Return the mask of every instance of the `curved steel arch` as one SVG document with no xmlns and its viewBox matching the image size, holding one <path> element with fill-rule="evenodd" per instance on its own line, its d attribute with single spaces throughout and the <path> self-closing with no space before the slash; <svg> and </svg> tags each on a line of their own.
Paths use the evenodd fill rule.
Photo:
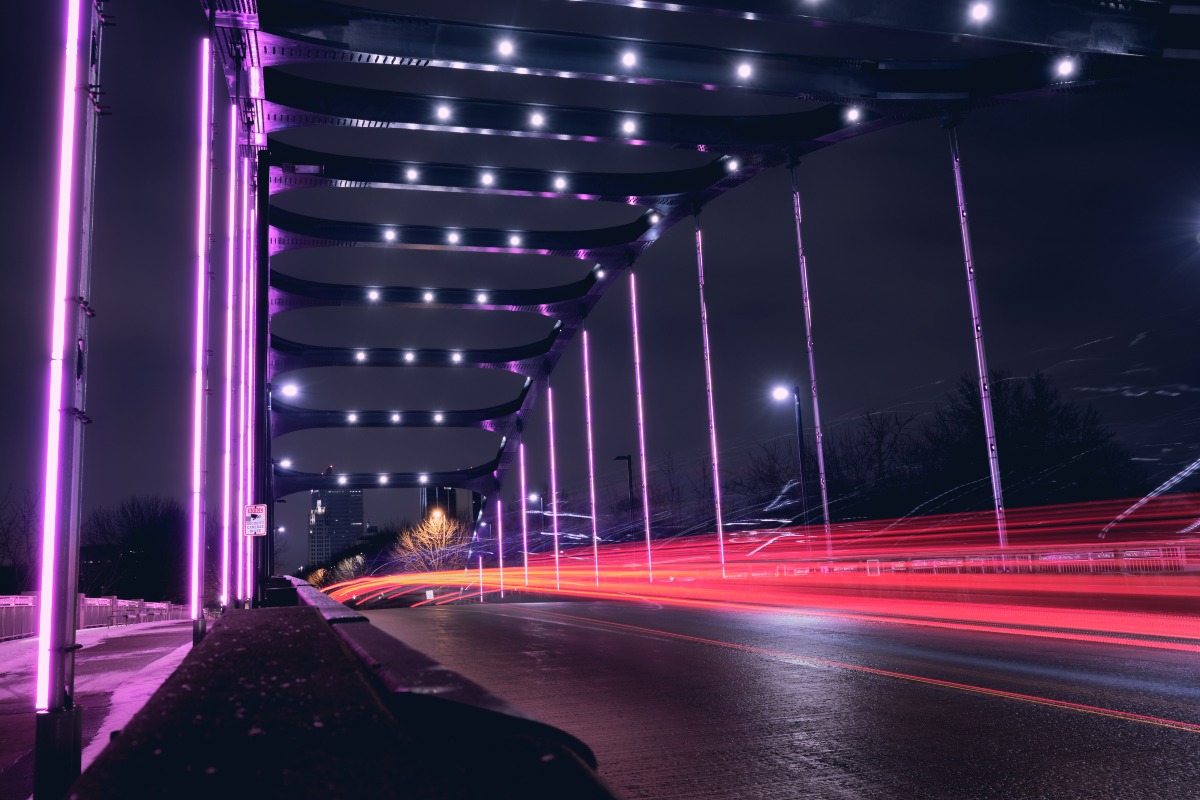
<svg viewBox="0 0 1200 800">
<path fill-rule="evenodd" d="M 257 189 L 262 199 L 280 191 L 321 186 L 474 192 L 627 202 L 648 207 L 639 219 L 621 226 L 577 231 L 520 231 L 520 247 L 512 247 L 512 231 L 337 222 L 272 208 L 260 224 L 260 247 L 265 256 L 292 249 L 349 246 L 439 248 L 562 255 L 592 262 L 612 274 L 539 290 L 488 290 L 490 303 L 478 305 L 470 290 L 437 289 L 438 304 L 535 311 L 560 321 L 547 339 L 515 348 L 463 352 L 462 364 L 514 371 L 526 377 L 521 396 L 507 405 L 444 414 L 459 427 L 483 427 L 504 437 L 495 460 L 469 470 L 426 474 L 386 474 L 387 486 L 453 485 L 492 495 L 511 464 L 529 414 L 558 360 L 599 298 L 669 227 L 758 173 L 840 141 L 915 119 L 933 117 L 1003 100 L 1127 78 L 1162 69 L 1160 61 L 1120 56 L 1168 56 L 1200 50 L 1198 25 L 1173 26 L 1166 2 L 1103 4 L 1006 0 L 1004 19 L 986 28 L 968 26 L 962 2 L 916 3 L 874 0 L 852 3 L 797 4 L 794 0 L 647 0 L 642 5 L 669 11 L 985 38 L 1038 50 L 970 61 L 916 62 L 813 58 L 444 21 L 367 11 L 321 0 L 207 0 L 231 94 L 240 110 L 246 150 L 263 152 Z M 380 91 L 340 85 L 291 75 L 275 65 L 340 62 L 479 70 L 631 84 L 661 84 L 821 99 L 830 103 L 813 111 L 752 117 L 625 113 L 605 108 L 568 107 Z M 714 152 L 712 163 L 686 171 L 638 174 L 592 171 L 570 174 L 569 186 L 554 188 L 555 171 L 493 168 L 494 186 L 479 186 L 479 166 L 393 161 L 315 152 L 268 139 L 271 133 L 299 126 L 372 127 L 661 146 Z M 265 314 L 318 305 L 423 302 L 423 288 L 338 285 L 305 281 L 271 271 L 260 305 Z M 269 374 L 315 365 L 354 365 L 356 349 L 307 345 L 273 337 Z M 346 481 L 274 467 L 274 490 L 280 494 L 321 487 L 379 487 L 379 474 L 346 475 Z M 279 432 L 338 425 L 337 411 L 302 409 L 277 401 L 271 416 Z M 1055 78 L 1048 67 L 1054 53 L 1088 54 L 1082 74 L 1067 80 Z M 638 69 L 619 69 L 613 48 L 636 43 L 641 54 Z M 733 59 L 753 59 L 753 78 L 735 80 Z M 391 423 L 391 412 L 363 411 L 357 424 Z M 507 57 L 496 51 L 495 36 L 511 36 L 517 48 Z M 419 350 L 424 358 L 450 363 L 451 350 Z M 403 350 L 372 350 L 380 358 L 402 358 Z M 438 104 L 453 104 L 449 119 L 437 119 Z M 844 115 L 850 104 L 862 106 L 854 123 Z M 627 6 L 627 0 L 587 0 L 592 3 Z M 636 131 L 623 131 L 625 120 L 636 120 Z M 726 169 L 731 156 L 740 161 L 737 171 Z M 259 387 L 264 408 L 268 386 Z"/>
</svg>

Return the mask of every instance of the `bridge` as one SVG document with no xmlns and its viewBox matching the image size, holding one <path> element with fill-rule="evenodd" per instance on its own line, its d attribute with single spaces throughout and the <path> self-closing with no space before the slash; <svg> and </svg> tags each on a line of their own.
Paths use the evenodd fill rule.
<svg viewBox="0 0 1200 800">
<path fill-rule="evenodd" d="M 546 25 L 498 25 L 467 9 L 439 18 L 316 0 L 214 0 L 204 3 L 211 34 L 172 68 L 196 70 L 196 211 L 189 602 L 196 643 L 206 638 L 205 606 L 259 613 L 297 590 L 278 582 L 276 503 L 315 490 L 462 490 L 473 498 L 469 573 L 371 576 L 332 588 L 334 598 L 353 604 L 588 598 L 586 609 L 456 611 L 455 635 L 474 640 L 480 627 L 541 614 L 583 631 L 639 630 L 767 655 L 772 622 L 750 644 L 703 632 L 729 615 L 796 611 L 863 621 L 901 621 L 988 634 L 1023 629 L 1040 637 L 1188 652 L 1200 645 L 1193 614 L 1196 542 L 1177 533 L 1195 518 L 1166 492 L 1131 503 L 1013 511 L 1005 505 L 1004 442 L 997 436 L 968 206 L 969 158 L 960 151 L 959 126 L 982 108 L 1120 86 L 1192 81 L 1200 43 L 1200 4 L 1151 2 L 1045 4 L 1028 0 L 918 4 L 694 0 L 680 3 L 585 0 L 557 8 Z M 943 127 L 965 278 L 963 338 L 971 338 L 991 501 L 987 514 L 941 523 L 929 517 L 871 523 L 839 519 L 831 505 L 818 383 L 820 360 L 805 247 L 804 160 L 823 149 L 923 119 Z M 800 477 L 801 519 L 792 526 L 748 530 L 725 501 L 711 339 L 723 324 L 707 315 L 705 232 L 709 206 L 763 175 L 786 170 L 803 323 L 805 379 L 780 396 L 794 405 L 801 465 L 811 430 L 813 473 Z M 104 9 L 69 0 L 49 402 L 36 709 L 44 796 L 61 794 L 78 769 L 79 712 L 72 700 L 81 455 L 86 409 L 91 234 Z M 694 240 L 695 282 L 679 289 L 699 295 L 694 335 L 702 344 L 707 465 L 712 524 L 690 536 L 667 539 L 655 522 L 644 395 L 664 390 L 643 373 L 639 324 L 660 300 L 637 293 L 641 259 L 678 225 Z M 593 430 L 592 384 L 615 369 L 633 372 L 637 451 L 629 457 L 629 528 L 617 536 L 602 528 L 596 486 L 598 439 L 613 432 Z M 739 25 L 825 31 L 842 42 L 894 42 L 897 51 L 952 53 L 944 57 L 870 57 L 720 47 L 719 31 L 735 19 Z M 344 472 L 290 456 L 288 445 L 321 430 L 347 435 L 366 428 L 398 443 L 396 464 Z M 583 539 L 564 540 L 556 431 L 580 419 L 585 430 L 588 498 L 573 508 Z M 627 303 L 631 349 L 620 364 L 593 361 L 587 320 L 608 293 L 607 305 Z M 631 597 L 715 616 L 664 633 L 637 612 L 614 611 L 602 603 Z M 402 383 L 412 403 L 321 405 L 331 386 L 368 387 L 377 399 Z M 623 20 L 649 12 L 679 17 L 679 36 L 648 40 L 623 33 Z M 580 352 L 584 408 L 555 406 L 564 355 Z M 417 310 L 444 315 L 430 330 L 363 326 L 378 310 Z M 218 508 L 217 595 L 205 595 L 204 535 L 208 509 Z M 527 434 L 535 423 L 547 425 L 544 477 L 527 471 Z M 392 612 L 370 611 L 370 620 L 413 643 L 430 635 Z M 465 430 L 485 459 L 457 467 L 445 456 Z M 486 687 L 480 662 L 432 652 Z M 1193 731 L 1176 708 L 1140 720 Z M 378 131 L 424 136 L 412 157 Z M 1056 705 L 1108 714 L 1105 702 Z"/>
</svg>

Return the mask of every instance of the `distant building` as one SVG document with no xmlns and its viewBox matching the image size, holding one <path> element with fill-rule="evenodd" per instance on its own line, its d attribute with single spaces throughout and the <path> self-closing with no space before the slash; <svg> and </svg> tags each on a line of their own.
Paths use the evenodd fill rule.
<svg viewBox="0 0 1200 800">
<path fill-rule="evenodd" d="M 327 564 L 332 555 L 355 544 L 365 533 L 363 502 L 363 493 L 361 489 L 318 489 L 310 491 L 309 542 L 308 564 L 315 565 Z M 332 475 L 332 466 L 326 470 L 325 475 Z"/>
<path fill-rule="evenodd" d="M 478 515 L 478 502 L 475 493 L 469 490 L 446 487 L 421 487 L 421 515 L 423 520 L 437 511 L 470 526 Z"/>
</svg>

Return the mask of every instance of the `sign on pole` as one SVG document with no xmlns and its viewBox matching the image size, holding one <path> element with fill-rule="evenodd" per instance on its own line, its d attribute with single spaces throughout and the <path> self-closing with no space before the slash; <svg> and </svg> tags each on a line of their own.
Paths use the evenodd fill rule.
<svg viewBox="0 0 1200 800">
<path fill-rule="evenodd" d="M 267 532 L 266 527 L 267 508 L 265 504 L 245 505 L 245 519 L 244 534 L 247 536 L 265 536 Z"/>
</svg>

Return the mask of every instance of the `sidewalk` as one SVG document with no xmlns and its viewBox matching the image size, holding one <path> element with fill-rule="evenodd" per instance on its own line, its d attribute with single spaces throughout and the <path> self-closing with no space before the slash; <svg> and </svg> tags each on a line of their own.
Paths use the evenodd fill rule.
<svg viewBox="0 0 1200 800">
<path fill-rule="evenodd" d="M 87 767 L 107 743 L 113 731 L 120 730 L 183 659 L 191 647 L 192 623 L 188 620 L 82 630 L 76 636 L 82 648 L 76 655 L 75 695 L 77 704 L 83 707 L 83 768 Z M 33 698 L 35 678 L 36 637 L 0 643 L 0 800 L 24 800 L 32 794 L 34 727 Z"/>
</svg>

